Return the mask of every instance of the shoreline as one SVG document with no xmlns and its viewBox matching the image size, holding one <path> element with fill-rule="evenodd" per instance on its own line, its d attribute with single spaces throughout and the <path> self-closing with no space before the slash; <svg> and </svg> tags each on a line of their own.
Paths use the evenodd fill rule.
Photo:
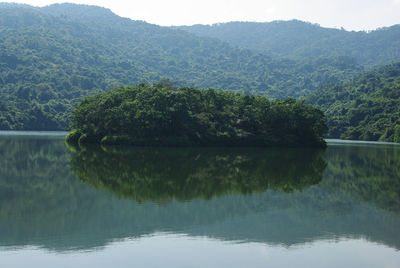
<svg viewBox="0 0 400 268">
<path fill-rule="evenodd" d="M 38 136 L 42 137 L 49 136 L 65 137 L 67 136 L 69 132 L 67 131 L 40 131 L 18 130 L 0 130 L 0 137 L 7 136 Z M 331 138 L 327 139 L 324 139 L 328 146 L 349 145 L 389 145 L 400 146 L 400 143 L 388 142 L 373 141 L 355 140 L 329 139 Z"/>
</svg>

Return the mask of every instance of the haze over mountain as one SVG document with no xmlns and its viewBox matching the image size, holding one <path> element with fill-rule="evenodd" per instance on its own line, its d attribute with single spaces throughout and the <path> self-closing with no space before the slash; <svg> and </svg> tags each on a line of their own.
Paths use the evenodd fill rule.
<svg viewBox="0 0 400 268">
<path fill-rule="evenodd" d="M 305 1 L 293 0 L 237 0 L 233 1 L 219 0 L 186 1 L 182 0 L 172 0 L 166 1 L 158 0 L 136 1 L 112 0 L 69 0 L 68 3 L 95 5 L 110 8 L 115 14 L 135 20 L 141 20 L 162 26 L 181 25 L 208 24 L 235 21 L 255 21 L 260 22 L 295 19 L 317 23 L 326 27 L 331 27 L 335 28 L 342 27 L 349 30 L 373 30 L 381 27 L 385 27 L 400 23 L 400 0 L 392 0 L 369 1 L 361 0 L 309 0 Z M 12 1 L 41 7 L 61 2 L 58 0 L 14 0 Z"/>
<path fill-rule="evenodd" d="M 275 21 L 270 23 L 238 22 L 222 23 L 211 25 L 199 25 L 176 27 L 179 29 L 183 29 L 199 36 L 216 38 L 242 48 L 246 48 L 266 54 L 276 58 L 286 57 L 302 59 L 306 59 L 310 57 L 331 56 L 346 56 L 354 58 L 360 64 L 366 66 L 372 66 L 381 64 L 385 64 L 394 60 L 400 60 L 400 25 L 395 25 L 368 32 L 362 31 L 347 31 L 343 29 L 323 28 L 318 25 L 296 20 L 289 21 Z"/>
</svg>

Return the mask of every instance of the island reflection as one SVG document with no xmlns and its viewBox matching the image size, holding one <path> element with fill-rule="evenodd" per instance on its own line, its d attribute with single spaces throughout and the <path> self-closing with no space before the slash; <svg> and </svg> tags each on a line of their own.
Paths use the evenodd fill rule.
<svg viewBox="0 0 400 268">
<path fill-rule="evenodd" d="M 131 199 L 141 202 L 150 201 L 163 202 L 174 199 L 180 201 L 191 200 L 197 198 L 209 199 L 232 194 L 241 194 L 262 193 L 268 190 L 289 192 L 298 191 L 320 182 L 326 163 L 323 158 L 323 149 L 293 149 L 271 148 L 267 149 L 249 148 L 191 148 L 113 147 L 90 146 L 83 148 L 73 148 L 71 155 L 71 170 L 83 182 L 98 188 L 105 189 L 122 198 Z"/>
</svg>

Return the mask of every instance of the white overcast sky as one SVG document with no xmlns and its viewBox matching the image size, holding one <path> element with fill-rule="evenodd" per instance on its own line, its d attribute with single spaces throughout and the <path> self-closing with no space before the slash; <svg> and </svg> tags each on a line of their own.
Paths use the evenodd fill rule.
<svg viewBox="0 0 400 268">
<path fill-rule="evenodd" d="M 110 9 L 118 15 L 136 20 L 143 20 L 147 22 L 165 26 L 172 25 L 210 24 L 219 22 L 238 21 L 253 21 L 264 22 L 268 21 L 297 19 L 320 24 L 321 26 L 338 28 L 343 27 L 348 30 L 371 30 L 381 27 L 400 24 L 400 0 L 136 0 L 130 1 L 114 0 L 110 1 L 102 0 L 71 0 L 67 2 L 102 6 Z M 66 1 L 36 0 L 10 0 L 10 2 L 24 3 L 36 6 L 43 6 L 55 3 L 61 3 Z"/>
</svg>

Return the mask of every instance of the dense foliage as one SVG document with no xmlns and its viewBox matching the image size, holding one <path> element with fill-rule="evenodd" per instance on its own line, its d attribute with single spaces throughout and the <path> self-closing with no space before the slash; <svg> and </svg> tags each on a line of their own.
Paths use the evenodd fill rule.
<svg viewBox="0 0 400 268">
<path fill-rule="evenodd" d="M 271 102 L 266 98 L 261 96 L 245 95 L 226 91 L 200 90 L 193 88 L 181 88 L 177 89 L 163 83 L 159 83 L 152 86 L 147 84 L 140 84 L 135 87 L 126 87 L 84 98 L 72 114 L 71 134 L 67 137 L 68 141 L 83 143 L 91 142 L 98 143 L 130 143 L 138 145 L 228 145 L 234 146 L 251 145 L 270 146 L 275 145 L 298 146 L 325 146 L 322 137 L 326 130 L 323 113 L 319 110 L 301 101 L 290 99 L 283 101 L 278 100 Z"/>
<path fill-rule="evenodd" d="M 391 141 L 400 142 L 400 61 L 365 73 L 348 82 L 326 86 L 308 98 L 311 104 L 318 105 L 325 112 L 329 129 L 328 136 L 335 138 L 369 140 Z"/>
<path fill-rule="evenodd" d="M 154 83 L 168 77 L 179 86 L 223 89 L 281 99 L 308 96 L 318 90 L 312 99 L 327 112 L 328 124 L 332 127 L 330 137 L 377 140 L 399 140 L 400 127 L 396 127 L 396 100 L 378 85 L 370 88 L 361 98 L 356 97 L 348 98 L 337 96 L 344 110 L 332 109 L 331 103 L 337 89 L 349 84 L 341 84 L 363 70 L 364 66 L 371 66 L 399 59 L 399 27 L 395 26 L 370 32 L 348 32 L 344 30 L 327 29 L 308 23 L 298 21 L 263 23 L 248 23 L 236 22 L 211 26 L 175 27 L 162 27 L 119 17 L 109 10 L 99 7 L 69 4 L 57 4 L 42 8 L 14 4 L 0 3 L 0 130 L 66 130 L 69 123 L 69 113 L 84 97 L 125 85 L 134 85 L 140 83 Z M 368 98 L 368 105 L 353 104 L 355 98 L 360 102 Z M 319 93 L 320 86 L 334 85 L 326 87 Z"/>
<path fill-rule="evenodd" d="M 70 4 L 56 5 L 40 8 L 2 3 L 0 10 L 0 129 L 54 130 L 67 128 L 69 111 L 85 96 L 124 85 L 133 85 L 143 82 L 154 83 L 166 76 L 181 86 L 193 86 L 204 88 L 226 89 L 278 98 L 302 96 L 324 84 L 337 82 L 349 77 L 361 69 L 353 60 L 345 57 L 324 57 L 298 61 L 283 59 L 274 59 L 249 50 L 236 48 L 226 43 L 214 39 L 198 37 L 185 31 L 168 28 L 122 18 L 103 8 Z"/>
<path fill-rule="evenodd" d="M 286 57 L 306 60 L 310 57 L 333 56 L 346 56 L 354 58 L 358 63 L 367 66 L 371 66 L 385 64 L 395 60 L 400 60 L 400 25 L 378 29 L 374 31 L 366 32 L 362 31 L 358 32 L 352 31 L 350 32 L 343 29 L 333 29 L 320 27 L 319 25 L 295 20 L 290 21 L 276 21 L 267 23 L 245 22 L 236 22 L 222 23 L 211 25 L 200 25 L 177 27 L 177 28 L 186 30 L 199 36 L 216 38 L 240 47 L 246 48 L 279 58 Z"/>
</svg>

